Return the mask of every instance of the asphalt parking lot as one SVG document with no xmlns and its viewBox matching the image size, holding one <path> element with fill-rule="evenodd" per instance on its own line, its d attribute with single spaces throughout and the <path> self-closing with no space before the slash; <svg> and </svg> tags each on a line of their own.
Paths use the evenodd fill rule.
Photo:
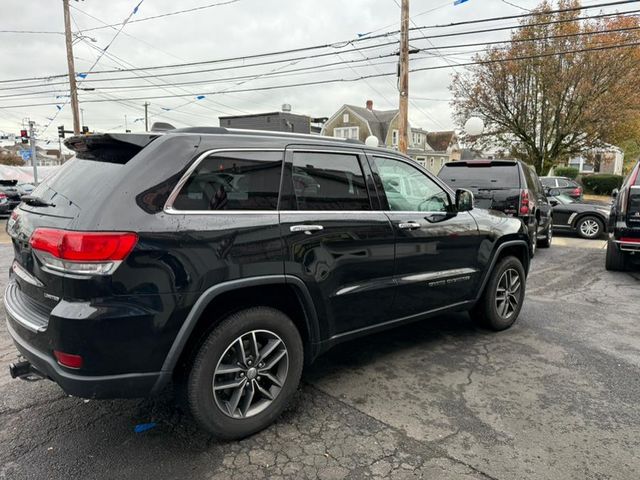
<svg viewBox="0 0 640 480">
<path fill-rule="evenodd" d="M 47 478 L 217 479 L 292 478 L 575 479 L 640 479 L 640 378 L 637 371 L 640 364 L 640 273 L 609 273 L 604 270 L 604 242 L 556 236 L 552 249 L 538 251 L 529 277 L 527 298 L 518 323 L 510 330 L 498 334 L 476 329 L 465 314 L 448 315 L 342 345 L 325 355 L 305 373 L 302 386 L 292 406 L 274 426 L 242 442 L 220 443 L 200 431 L 190 417 L 175 405 L 170 392 L 158 398 L 142 400 L 90 401 L 65 396 L 55 384 L 44 381 L 29 383 L 10 379 L 7 366 L 17 355 L 0 321 L 0 479 Z M 7 272 L 12 255 L 11 246 L 0 237 L 0 271 Z M 134 433 L 135 425 L 154 421 L 158 426 L 143 433 Z M 0 284 L 6 284 L 6 274 L 0 275 Z"/>
</svg>

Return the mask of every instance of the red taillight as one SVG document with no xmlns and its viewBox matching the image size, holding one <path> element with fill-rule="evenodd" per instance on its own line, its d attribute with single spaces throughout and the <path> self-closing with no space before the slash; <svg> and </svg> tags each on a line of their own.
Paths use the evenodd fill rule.
<svg viewBox="0 0 640 480">
<path fill-rule="evenodd" d="M 640 238 L 622 237 L 620 238 L 620 242 L 627 243 L 640 243 Z"/>
<path fill-rule="evenodd" d="M 572 195 L 576 196 L 580 196 L 582 193 L 582 189 L 580 187 L 576 187 L 573 191 L 572 189 Z"/>
<path fill-rule="evenodd" d="M 122 261 L 129 254 L 135 245 L 138 237 L 135 233 L 109 232 L 85 232 L 69 231 L 46 228 L 38 228 L 33 233 L 30 240 L 31 248 L 46 252 L 59 259 L 86 262 Z"/>
<path fill-rule="evenodd" d="M 48 228 L 38 228 L 33 233 L 30 239 L 30 244 L 36 255 L 46 268 L 53 271 L 83 275 L 107 275 L 112 273 L 133 249 L 137 242 L 138 237 L 135 233 L 127 232 L 86 232 L 70 231 Z"/>
<path fill-rule="evenodd" d="M 81 368 L 83 364 L 83 360 L 82 356 L 63 352 L 54 350 L 54 355 L 59 364 L 66 367 L 70 368 L 77 369 Z"/>
<path fill-rule="evenodd" d="M 521 215 L 528 215 L 530 212 L 529 191 L 525 189 L 524 188 L 521 192 L 520 201 L 520 206 L 519 211 Z"/>
<path fill-rule="evenodd" d="M 8 198 L 6 194 L 2 192 L 0 192 L 0 199 L 6 198 L 4 199 Z"/>
</svg>

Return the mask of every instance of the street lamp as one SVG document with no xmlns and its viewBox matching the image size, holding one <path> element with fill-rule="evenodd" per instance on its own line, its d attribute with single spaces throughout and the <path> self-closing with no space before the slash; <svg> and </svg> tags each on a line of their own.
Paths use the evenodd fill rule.
<svg viewBox="0 0 640 480">
<path fill-rule="evenodd" d="M 372 135 L 370 136 L 368 136 L 365 140 L 365 145 L 371 147 L 378 147 L 379 145 L 379 140 L 376 136 Z"/>
<path fill-rule="evenodd" d="M 484 129 L 484 121 L 480 118 L 476 116 L 472 116 L 465 122 L 464 129 L 467 134 L 471 136 L 479 136 L 483 133 Z"/>
</svg>

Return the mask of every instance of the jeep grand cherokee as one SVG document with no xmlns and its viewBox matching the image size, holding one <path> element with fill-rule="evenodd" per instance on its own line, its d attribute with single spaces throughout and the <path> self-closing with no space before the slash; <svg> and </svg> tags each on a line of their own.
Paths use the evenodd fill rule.
<svg viewBox="0 0 640 480">
<path fill-rule="evenodd" d="M 71 395 L 94 398 L 135 397 L 158 393 L 173 379 L 186 386 L 187 400 L 195 417 L 205 429 L 222 438 L 243 438 L 273 423 L 297 389 L 303 366 L 338 342 L 449 311 L 471 311 L 474 319 L 492 330 L 506 329 L 514 323 L 523 304 L 530 246 L 523 221 L 473 208 L 473 194 L 462 189 L 455 192 L 412 160 L 395 152 L 339 139 L 211 128 L 193 128 L 145 134 L 104 134 L 72 137 L 65 142 L 78 156 L 44 181 L 15 211 L 7 225 L 16 252 L 5 297 L 8 330 L 24 360 L 11 365 L 12 377 L 47 377 Z"/>
</svg>

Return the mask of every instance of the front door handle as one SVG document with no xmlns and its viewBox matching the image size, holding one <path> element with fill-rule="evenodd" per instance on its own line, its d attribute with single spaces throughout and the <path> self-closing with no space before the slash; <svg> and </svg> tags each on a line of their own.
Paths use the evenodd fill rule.
<svg viewBox="0 0 640 480">
<path fill-rule="evenodd" d="M 413 221 L 409 221 L 407 222 L 403 222 L 398 224 L 398 228 L 400 229 L 407 230 L 413 230 L 421 228 L 421 225 L 417 222 Z"/>
<path fill-rule="evenodd" d="M 308 235 L 311 235 L 313 231 L 322 231 L 324 226 L 320 225 L 293 225 L 291 226 L 290 227 L 290 231 L 293 232 L 303 232 Z"/>
</svg>

